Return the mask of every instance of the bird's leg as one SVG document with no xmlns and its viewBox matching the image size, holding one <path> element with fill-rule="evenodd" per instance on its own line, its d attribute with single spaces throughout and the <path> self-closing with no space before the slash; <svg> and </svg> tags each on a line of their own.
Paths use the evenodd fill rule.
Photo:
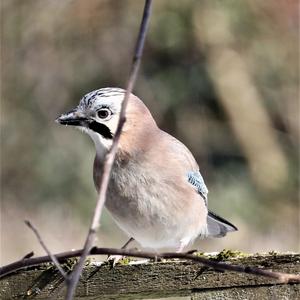
<svg viewBox="0 0 300 300">
<path fill-rule="evenodd" d="M 131 237 L 121 248 L 122 249 L 126 249 L 128 245 L 134 241 L 134 238 Z"/>
<path fill-rule="evenodd" d="M 107 260 L 111 262 L 113 267 L 115 266 L 117 262 L 121 260 L 121 259 L 125 257 L 121 255 L 109 255 L 107 259 Z M 134 240 L 135 239 L 131 237 L 121 248 L 122 249 L 126 249 L 130 243 L 132 243 Z"/>
</svg>

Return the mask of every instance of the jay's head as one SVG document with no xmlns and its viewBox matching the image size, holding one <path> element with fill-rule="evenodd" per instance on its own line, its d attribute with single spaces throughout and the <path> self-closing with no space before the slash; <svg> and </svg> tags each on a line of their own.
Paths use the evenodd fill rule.
<svg viewBox="0 0 300 300">
<path fill-rule="evenodd" d="M 100 143 L 104 148 L 108 148 L 111 146 L 113 138 L 117 129 L 122 104 L 125 94 L 125 90 L 118 88 L 103 88 L 91 92 L 85 95 L 80 101 L 79 105 L 70 111 L 59 116 L 56 120 L 59 124 L 74 126 L 90 135 L 90 136 L 94 141 L 97 147 Z M 125 135 L 128 137 L 133 136 L 140 132 L 147 131 L 147 128 L 152 127 L 157 127 L 149 111 L 142 101 L 131 93 L 126 111 L 126 121 L 123 127 L 121 138 Z"/>
</svg>

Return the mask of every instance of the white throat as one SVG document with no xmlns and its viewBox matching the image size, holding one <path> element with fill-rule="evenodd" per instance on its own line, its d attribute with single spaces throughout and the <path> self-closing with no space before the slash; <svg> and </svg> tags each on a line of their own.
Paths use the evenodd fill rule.
<svg viewBox="0 0 300 300">
<path fill-rule="evenodd" d="M 87 128 L 83 127 L 79 128 L 84 132 L 88 134 L 90 136 L 94 143 L 95 144 L 96 154 L 99 158 L 104 158 L 104 157 L 112 145 L 112 139 L 106 139 L 101 136 L 101 135 Z"/>
</svg>

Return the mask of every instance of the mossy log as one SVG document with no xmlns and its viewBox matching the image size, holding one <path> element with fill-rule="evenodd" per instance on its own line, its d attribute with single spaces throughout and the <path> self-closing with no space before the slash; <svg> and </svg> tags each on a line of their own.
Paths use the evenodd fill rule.
<svg viewBox="0 0 300 300">
<path fill-rule="evenodd" d="M 117 265 L 113 268 L 107 263 L 101 264 L 94 262 L 88 263 L 84 269 L 80 282 L 76 291 L 76 299 L 136 299 L 172 297 L 182 297 L 186 299 L 300 299 L 300 284 L 277 284 L 274 279 L 234 272 L 221 272 L 205 267 L 198 263 L 181 260 L 165 260 L 167 261 L 141 263 L 136 261 L 132 261 Z M 18 271 L 3 278 L 0 282 L 0 299 L 63 299 L 65 294 L 65 285 L 63 279 L 56 269 L 50 264 L 45 264 L 33 267 Z M 300 254 L 269 254 L 267 255 L 256 255 L 225 258 L 228 263 L 235 264 L 260 267 L 280 272 L 300 274 Z"/>
</svg>

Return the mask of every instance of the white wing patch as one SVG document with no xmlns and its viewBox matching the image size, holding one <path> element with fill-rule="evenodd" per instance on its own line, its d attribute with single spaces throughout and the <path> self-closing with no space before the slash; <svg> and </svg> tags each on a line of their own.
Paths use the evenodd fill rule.
<svg viewBox="0 0 300 300">
<path fill-rule="evenodd" d="M 203 178 L 199 171 L 196 172 L 192 171 L 190 173 L 189 171 L 187 175 L 188 179 L 188 182 L 192 184 L 197 190 L 198 192 L 203 198 L 205 202 L 205 203 L 207 207 L 207 198 L 208 190 L 206 186 Z"/>
</svg>

